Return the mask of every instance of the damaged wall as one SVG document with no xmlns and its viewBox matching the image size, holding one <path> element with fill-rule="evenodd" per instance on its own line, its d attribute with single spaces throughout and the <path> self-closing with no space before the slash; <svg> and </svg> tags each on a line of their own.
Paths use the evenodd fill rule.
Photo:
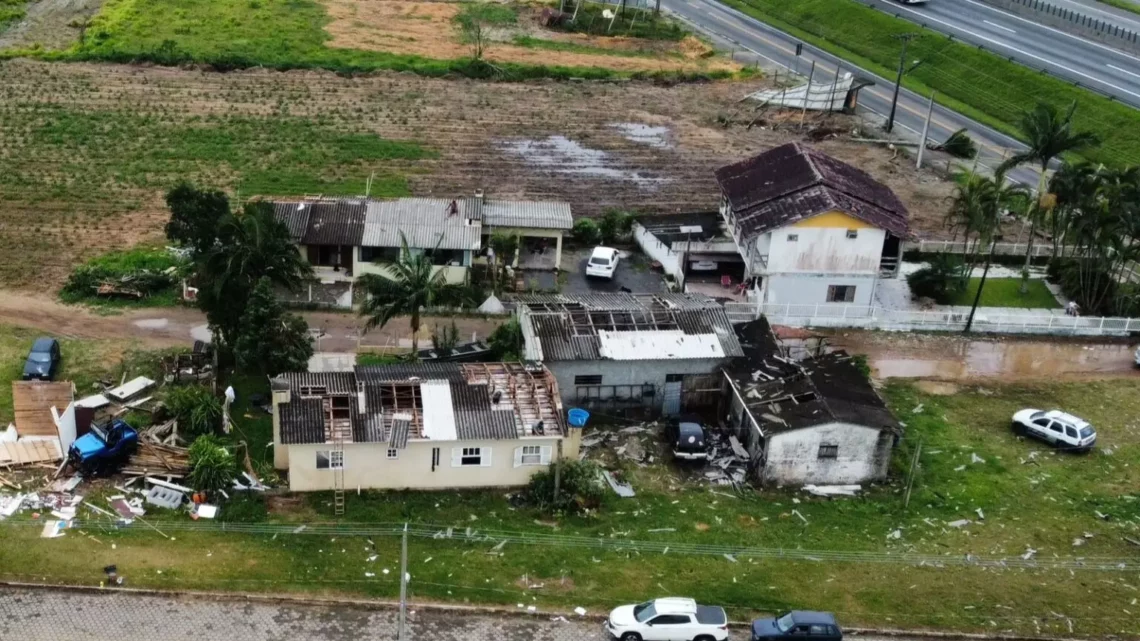
<svg viewBox="0 0 1140 641">
<path fill-rule="evenodd" d="M 869 226 L 865 223 L 844 216 L 840 218 L 826 218 L 823 223 L 847 225 L 843 227 L 801 226 L 823 217 L 814 217 L 792 227 L 787 227 L 773 231 L 767 269 L 770 274 L 790 272 L 819 272 L 843 274 L 878 274 L 886 232 Z M 847 230 L 852 230 L 857 234 L 855 238 L 847 238 Z M 789 240 L 789 235 L 795 235 L 796 241 Z"/>
<path fill-rule="evenodd" d="M 544 364 L 555 377 L 564 406 L 568 408 L 577 405 L 576 376 L 602 375 L 601 386 L 653 384 L 657 391 L 655 406 L 660 406 L 667 374 L 707 374 L 716 372 L 725 359 L 664 359 L 655 360 L 616 361 L 612 360 L 550 361 Z M 607 392 L 601 398 L 607 398 L 611 393 Z"/>
<path fill-rule="evenodd" d="M 783 485 L 824 484 L 855 484 L 885 478 L 891 442 L 890 434 L 886 434 L 886 441 L 880 438 L 881 430 L 846 423 L 835 422 L 818 426 L 787 431 L 770 435 L 767 440 L 767 455 L 762 474 L 763 482 Z M 837 445 L 836 458 L 820 458 L 821 445 Z"/>
<path fill-rule="evenodd" d="M 344 488 L 350 491 L 356 489 L 437 489 L 520 486 L 526 484 L 535 472 L 546 469 L 547 465 L 516 465 L 516 448 L 526 445 L 547 448 L 552 461 L 557 454 L 557 437 L 541 438 L 535 437 L 515 440 L 409 441 L 406 448 L 398 450 L 398 458 L 387 459 L 388 443 L 344 443 Z M 316 468 L 317 451 L 328 452 L 335 448 L 329 443 L 280 446 L 288 451 L 290 491 L 325 491 L 334 489 L 335 470 Z M 484 458 L 490 453 L 489 465 L 453 467 L 453 448 L 480 448 Z M 433 448 L 439 448 L 439 464 L 432 470 Z M 570 459 L 569 451 L 563 454 Z"/>
</svg>

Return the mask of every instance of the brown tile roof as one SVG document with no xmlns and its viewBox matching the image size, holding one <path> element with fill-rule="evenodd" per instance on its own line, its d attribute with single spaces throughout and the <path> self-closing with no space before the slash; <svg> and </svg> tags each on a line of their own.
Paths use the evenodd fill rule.
<svg viewBox="0 0 1140 641">
<path fill-rule="evenodd" d="M 364 233 L 366 205 L 362 199 L 329 199 L 298 202 L 274 202 L 274 216 L 286 225 L 295 241 L 305 245 L 341 245 L 360 246 Z"/>
<path fill-rule="evenodd" d="M 737 163 L 720 168 L 715 172 L 716 178 L 736 217 L 736 223 L 744 237 L 752 237 L 828 211 L 840 211 L 901 237 L 909 236 L 908 211 L 889 188 L 859 169 L 798 143 L 789 143 Z"/>
</svg>

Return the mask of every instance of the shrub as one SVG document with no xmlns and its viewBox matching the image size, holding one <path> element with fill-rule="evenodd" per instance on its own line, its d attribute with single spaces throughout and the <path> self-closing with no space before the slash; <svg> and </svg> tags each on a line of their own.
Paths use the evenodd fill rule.
<svg viewBox="0 0 1140 641">
<path fill-rule="evenodd" d="M 237 474 L 237 464 L 233 453 L 226 449 L 216 435 L 208 434 L 197 437 L 189 448 L 190 480 L 195 489 L 210 491 L 214 491 L 228 487 Z"/>
<path fill-rule="evenodd" d="M 209 389 L 199 385 L 169 387 L 163 401 L 170 414 L 178 420 L 178 430 L 181 437 L 188 441 L 193 440 L 204 435 L 214 434 L 220 425 L 223 413 L 222 402 L 218 397 L 213 395 Z"/>
<path fill-rule="evenodd" d="M 158 297 L 168 298 L 172 304 L 177 298 L 176 286 L 179 281 L 185 262 L 163 248 L 137 247 L 129 250 L 110 252 L 92 259 L 74 269 L 60 292 L 60 297 L 66 302 L 78 302 L 84 300 L 96 299 L 98 286 L 107 283 L 123 289 L 137 292 L 142 300 Z"/>
<path fill-rule="evenodd" d="M 575 241 L 583 245 L 595 245 L 599 243 L 601 239 L 601 234 L 598 225 L 592 220 L 587 218 L 583 218 L 576 221 L 573 226 L 572 232 L 572 236 Z"/>
<path fill-rule="evenodd" d="M 607 244 L 612 244 L 623 240 L 630 234 L 634 220 L 629 213 L 617 210 L 608 210 L 600 220 L 598 227 L 603 242 Z"/>
<path fill-rule="evenodd" d="M 532 476 L 527 491 L 527 498 L 540 509 L 550 512 L 561 512 L 578 514 L 599 507 L 605 494 L 605 489 L 602 484 L 599 466 L 591 461 L 562 461 L 561 466 L 561 478 L 560 491 L 557 501 L 554 496 L 555 470 L 553 466 L 538 472 Z"/>
<path fill-rule="evenodd" d="M 523 337 L 520 324 L 517 317 L 512 316 L 507 322 L 497 327 L 488 340 L 492 356 L 497 361 L 521 361 L 523 345 Z"/>
<path fill-rule="evenodd" d="M 913 298 L 932 298 L 936 303 L 945 305 L 952 304 L 955 298 L 965 289 L 967 282 L 964 265 L 958 256 L 947 254 L 940 254 L 933 257 L 929 266 L 921 269 L 907 276 L 907 281 Z"/>
</svg>

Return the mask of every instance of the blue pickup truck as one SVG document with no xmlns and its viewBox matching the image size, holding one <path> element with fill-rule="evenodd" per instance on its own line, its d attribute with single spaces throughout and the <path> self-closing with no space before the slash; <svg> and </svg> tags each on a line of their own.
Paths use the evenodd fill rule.
<svg viewBox="0 0 1140 641">
<path fill-rule="evenodd" d="M 75 440 L 71 446 L 68 455 L 68 464 L 83 476 L 98 476 L 111 474 L 117 471 L 124 465 L 137 448 L 138 442 L 138 433 L 124 421 L 119 419 L 114 419 L 109 424 L 101 426 L 93 424 L 89 433 Z"/>
</svg>

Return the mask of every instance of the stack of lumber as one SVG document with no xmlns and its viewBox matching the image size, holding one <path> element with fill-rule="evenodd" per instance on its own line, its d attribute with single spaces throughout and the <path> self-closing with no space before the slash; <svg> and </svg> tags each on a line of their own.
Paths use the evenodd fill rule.
<svg viewBox="0 0 1140 641">
<path fill-rule="evenodd" d="M 131 458 L 127 466 L 123 468 L 122 472 L 127 475 L 134 476 L 176 477 L 183 478 L 187 476 L 190 468 L 187 449 L 150 442 L 145 439 L 141 439 L 136 452 Z"/>
</svg>

